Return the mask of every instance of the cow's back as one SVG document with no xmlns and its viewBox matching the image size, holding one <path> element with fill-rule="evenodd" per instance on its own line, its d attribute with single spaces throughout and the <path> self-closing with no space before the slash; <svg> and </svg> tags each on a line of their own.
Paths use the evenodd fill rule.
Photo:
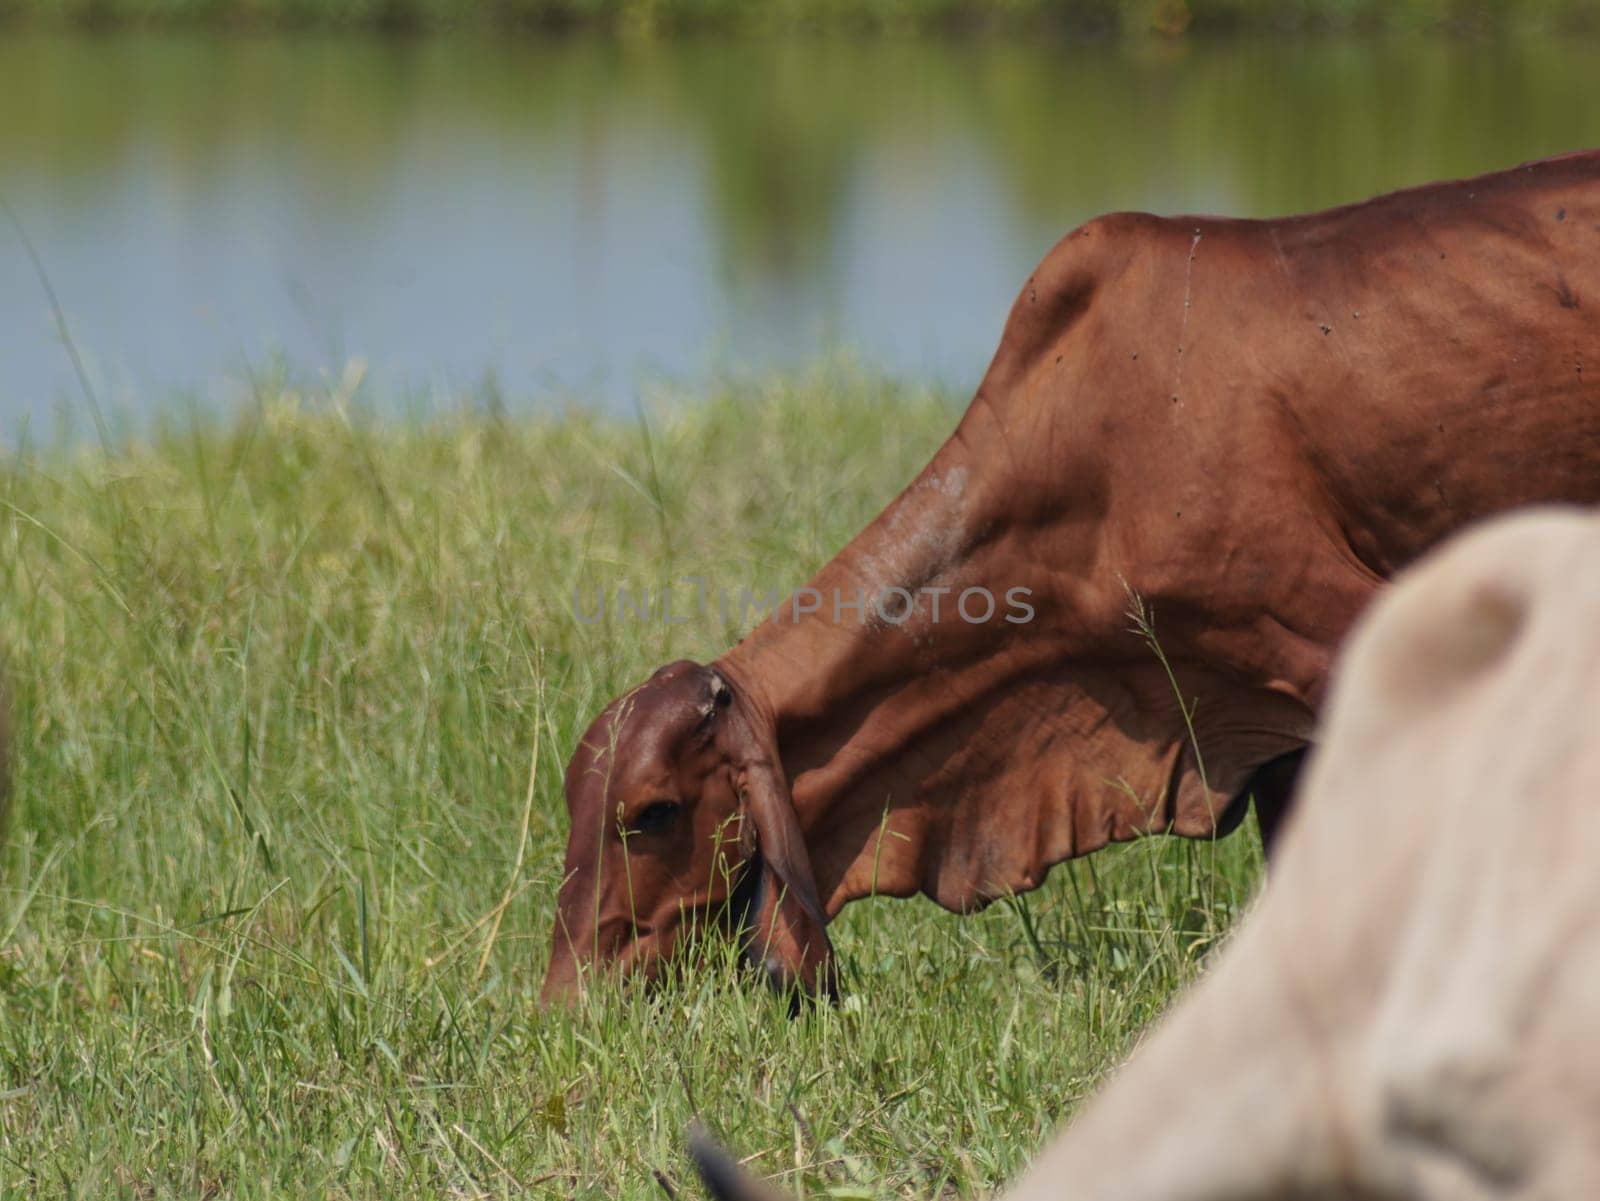
<svg viewBox="0 0 1600 1201">
<path fill-rule="evenodd" d="M 1385 576 L 1472 519 L 1535 501 L 1600 501 L 1600 155 L 1586 153 L 1473 180 L 1415 189 L 1319 215 L 1236 225 L 1238 268 L 1258 284 L 1258 297 L 1241 288 L 1236 311 L 1249 314 L 1233 338 L 1194 348 L 1221 403 L 1246 406 L 1237 423 L 1279 454 L 1290 447 L 1312 468 L 1354 553 L 1377 573 Z"/>
<path fill-rule="evenodd" d="M 1031 453 L 1006 460 L 1006 498 L 1030 498 L 1044 521 L 1092 500 L 1096 511 L 1071 533 L 1100 545 L 1041 552 L 1103 565 L 1100 608 L 1117 618 L 1128 586 L 1165 613 L 1169 633 L 1186 633 L 1240 678 L 1270 680 L 1315 704 L 1335 645 L 1383 579 L 1468 522 L 1534 501 L 1600 502 L 1600 152 L 1584 153 L 1473 180 L 1431 185 L 1307 216 L 1262 220 L 1111 214 L 1073 231 L 1050 252 L 1020 294 L 974 410 L 983 421 L 996 416 Z"/>
</svg>

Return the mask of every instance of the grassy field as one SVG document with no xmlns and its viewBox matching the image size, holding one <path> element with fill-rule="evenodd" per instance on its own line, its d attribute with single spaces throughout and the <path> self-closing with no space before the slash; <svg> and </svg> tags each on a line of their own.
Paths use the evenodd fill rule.
<svg viewBox="0 0 1600 1201">
<path fill-rule="evenodd" d="M 234 421 L 178 421 L 140 443 L 92 451 L 9 451 L 0 472 L 0 632 L 9 662 L 17 778 L 0 895 L 0 1194 L 35 1197 L 694 1198 L 680 1136 L 695 1109 L 782 1187 L 816 1197 L 975 1195 L 1006 1181 L 1118 1061 L 1248 901 L 1261 864 L 1254 832 L 1210 846 L 1152 839 L 1063 868 L 1032 896 L 962 920 L 920 901 L 858 903 L 835 926 L 849 1000 L 792 1022 L 766 993 L 745 987 L 722 945 L 661 992 L 596 994 L 577 1013 L 544 1014 L 537 1005 L 565 824 L 559 779 L 575 735 L 606 699 L 669 657 L 714 655 L 739 634 L 713 618 L 688 625 L 577 623 L 570 612 L 574 584 L 645 584 L 690 573 L 785 589 L 799 583 L 893 494 L 954 425 L 953 403 L 831 368 L 793 381 L 727 388 L 645 421 L 502 419 L 491 408 L 404 426 L 371 420 L 353 397 L 269 387 Z"/>
<path fill-rule="evenodd" d="M 1600 16 L 1600 0 L 486 0 L 15 0 L 0 0 L 0 19 L 101 26 L 117 24 L 343 28 L 403 30 L 453 28 L 606 29 L 628 34 L 716 29 L 941 30 L 1048 30 L 1087 35 L 1181 36 L 1193 32 L 1412 29 L 1488 30 L 1509 27 L 1592 28 Z"/>
</svg>

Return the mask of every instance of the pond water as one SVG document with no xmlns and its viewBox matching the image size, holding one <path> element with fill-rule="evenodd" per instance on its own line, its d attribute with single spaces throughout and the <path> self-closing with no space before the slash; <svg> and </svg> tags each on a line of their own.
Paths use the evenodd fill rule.
<svg viewBox="0 0 1600 1201">
<path fill-rule="evenodd" d="M 722 373 L 795 366 L 843 349 L 871 367 L 966 390 L 980 377 L 1021 280 L 1055 239 L 1086 217 L 1115 208 L 1267 215 L 1355 200 L 1383 190 L 1600 143 L 1600 41 L 1548 39 L 1322 40 L 1120 45 L 993 40 L 629 40 L 6 34 L 0 41 L 0 193 L 15 221 L 0 218 L 0 443 L 85 427 L 81 389 L 18 225 L 35 248 L 102 405 L 138 420 L 173 404 L 227 405 L 266 371 L 338 379 L 359 362 L 376 403 L 422 404 L 494 390 L 513 406 L 581 403 L 624 409 L 663 381 L 690 388 Z"/>
</svg>

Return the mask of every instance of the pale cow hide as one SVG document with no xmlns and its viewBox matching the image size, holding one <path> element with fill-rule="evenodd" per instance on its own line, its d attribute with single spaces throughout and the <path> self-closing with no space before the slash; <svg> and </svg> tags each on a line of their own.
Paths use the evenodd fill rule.
<svg viewBox="0 0 1600 1201">
<path fill-rule="evenodd" d="M 1600 517 L 1548 508 L 1500 519 L 1463 536 L 1402 575 L 1361 622 L 1336 673 L 1328 721 L 1266 890 L 1212 969 L 1008 1195 L 1015 1201 L 1460 1201 L 1600 1198 L 1600 719 Z M 719 1196 L 745 1195 L 707 1142 L 695 1146 Z"/>
</svg>

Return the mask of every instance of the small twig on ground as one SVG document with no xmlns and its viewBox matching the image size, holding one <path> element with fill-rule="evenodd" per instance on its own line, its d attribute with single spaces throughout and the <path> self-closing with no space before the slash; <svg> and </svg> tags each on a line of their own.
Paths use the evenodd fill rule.
<svg viewBox="0 0 1600 1201">
<path fill-rule="evenodd" d="M 540 747 L 540 716 L 543 712 L 544 688 L 541 656 L 537 670 L 538 678 L 538 690 L 535 701 L 534 734 L 525 800 L 515 861 L 503 894 L 492 913 L 492 919 L 474 977 L 481 978 L 487 966 L 501 926 L 504 915 L 516 892 L 516 883 L 521 873 L 525 859 L 531 821 L 531 813 L 535 794 Z"/>
</svg>

